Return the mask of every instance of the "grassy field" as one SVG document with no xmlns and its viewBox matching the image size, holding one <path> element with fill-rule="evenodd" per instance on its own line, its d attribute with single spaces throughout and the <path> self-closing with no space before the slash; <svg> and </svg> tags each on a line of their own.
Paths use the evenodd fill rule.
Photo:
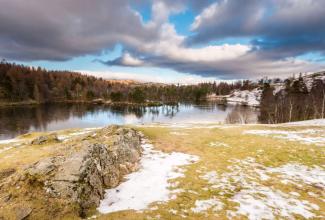
<svg viewBox="0 0 325 220">
<path fill-rule="evenodd" d="M 235 126 L 219 125 L 185 126 L 157 125 L 135 127 L 159 150 L 167 153 L 178 152 L 199 156 L 199 161 L 182 167 L 184 175 L 178 178 L 170 180 L 170 190 L 179 192 L 166 202 L 157 202 L 150 205 L 147 209 L 140 211 L 129 210 L 106 214 L 95 213 L 94 218 L 103 219 L 240 219 L 325 219 L 325 126 L 282 126 L 248 125 Z M 1 152 L 9 144 L 0 144 L 0 170 L 14 167 L 18 169 L 43 157 L 56 154 L 63 149 L 48 148 L 38 149 L 34 146 L 15 147 Z M 58 132 L 59 136 L 63 137 L 70 134 L 79 134 L 77 130 Z M 21 138 L 30 138 L 35 135 L 28 135 Z"/>
<path fill-rule="evenodd" d="M 152 204 L 148 209 L 141 212 L 125 211 L 99 216 L 100 219 L 231 219 L 269 219 L 273 218 L 302 219 L 309 218 L 322 220 L 325 216 L 325 195 L 324 191 L 325 177 L 325 154 L 324 144 L 325 127 L 314 127 L 292 126 L 285 127 L 267 126 L 212 126 L 208 128 L 204 126 L 181 127 L 161 126 L 146 126 L 136 128 L 143 132 L 152 142 L 156 148 L 165 152 L 182 152 L 199 156 L 199 162 L 184 167 L 184 177 L 171 180 L 171 189 L 179 191 L 176 198 L 172 198 L 169 202 Z M 252 130 L 273 131 L 277 134 L 264 135 L 245 133 Z M 299 135 L 299 141 L 295 141 L 289 134 Z M 310 144 L 309 139 L 315 137 L 319 138 L 314 143 Z M 277 131 L 286 131 L 278 136 Z M 302 176 L 297 175 L 301 172 Z"/>
</svg>

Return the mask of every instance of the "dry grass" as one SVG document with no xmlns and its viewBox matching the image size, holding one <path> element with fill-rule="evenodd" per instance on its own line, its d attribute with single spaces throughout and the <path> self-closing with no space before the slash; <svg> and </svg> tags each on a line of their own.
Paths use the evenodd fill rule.
<svg viewBox="0 0 325 220">
<path fill-rule="evenodd" d="M 124 211 L 104 215 L 94 212 L 98 219 L 128 219 L 132 220 L 143 219 L 189 219 L 227 219 L 227 210 L 237 211 L 238 203 L 233 202 L 231 198 L 243 189 L 241 184 L 234 182 L 235 189 L 224 194 L 220 189 L 212 188 L 210 183 L 201 176 L 213 170 L 221 175 L 231 172 L 228 167 L 236 165 L 235 160 L 244 161 L 248 158 L 254 158 L 257 163 L 264 167 L 276 167 L 288 164 L 296 163 L 310 167 L 316 165 L 325 168 L 325 148 L 311 144 L 309 145 L 299 142 L 276 138 L 269 136 L 261 136 L 242 133 L 247 130 L 256 130 L 260 129 L 294 131 L 313 128 L 300 126 L 284 126 L 278 127 L 274 126 L 250 125 L 229 127 L 223 126 L 212 128 L 179 128 L 164 126 L 137 127 L 146 137 L 152 141 L 156 148 L 166 152 L 182 152 L 200 156 L 200 162 L 185 167 L 185 176 L 171 181 L 180 183 L 174 188 L 183 190 L 176 198 L 166 203 L 151 204 L 151 208 L 142 212 Z M 32 146 L 27 143 L 36 135 L 26 135 L 20 138 L 26 142 L 23 146 L 11 149 L 1 154 L 0 170 L 11 168 L 18 169 L 45 157 L 59 154 L 73 145 L 73 141 L 63 149 L 57 145 Z M 305 200 L 319 206 L 319 210 L 314 210 L 315 218 L 324 217 L 325 206 L 324 201 L 325 197 L 324 190 L 309 184 L 301 183 L 304 187 L 298 188 L 294 185 L 280 183 L 280 177 L 272 174 L 270 179 L 263 181 L 259 179 L 254 179 L 258 184 L 287 193 L 296 192 L 300 193 L 299 200 Z M 223 209 L 218 211 L 209 210 L 199 213 L 191 211 L 197 200 L 203 200 L 215 197 L 224 204 Z M 61 135 L 66 135 L 79 131 L 73 130 L 57 132 Z M 228 147 L 211 147 L 211 142 L 224 144 Z M 249 166 L 242 166 L 242 173 L 251 171 Z M 318 197 L 311 197 L 308 193 L 313 192 Z M 325 127 L 313 127 L 317 129 L 325 130 Z M 238 219 L 245 219 L 245 216 L 237 216 Z M 303 218 L 298 214 L 295 218 Z"/>
<path fill-rule="evenodd" d="M 211 188 L 211 184 L 199 177 L 210 171 L 214 171 L 220 174 L 231 172 L 228 167 L 234 165 L 233 159 L 242 160 L 249 158 L 255 158 L 256 162 L 266 167 L 276 167 L 290 163 L 297 163 L 308 166 L 324 166 L 325 157 L 325 148 L 314 145 L 308 145 L 298 142 L 275 138 L 252 135 L 244 135 L 243 132 L 249 129 L 259 129 L 296 131 L 306 129 L 303 127 L 296 127 L 292 126 L 279 128 L 270 126 L 254 125 L 256 126 L 247 126 L 188 129 L 156 126 L 158 127 L 142 127 L 138 128 L 154 143 L 155 147 L 163 151 L 168 152 L 177 151 L 196 155 L 200 156 L 200 162 L 186 167 L 185 177 L 172 180 L 179 183 L 176 189 L 183 189 L 177 198 L 166 203 L 160 204 L 152 204 L 155 210 L 148 209 L 140 213 L 129 211 L 120 212 L 99 216 L 99 219 L 185 219 L 227 219 L 227 210 L 231 210 L 236 211 L 238 204 L 229 199 L 242 190 L 241 185 L 234 182 L 236 188 L 232 191 L 224 194 L 218 189 Z M 321 209 L 313 211 L 316 216 L 324 216 L 325 206 L 321 199 L 325 196 L 321 189 L 303 183 L 303 188 L 297 189 L 295 185 L 287 185 L 281 184 L 278 176 L 271 176 L 273 177 L 266 181 L 257 180 L 259 184 L 279 190 L 285 193 L 296 192 L 300 194 L 299 200 L 304 200 L 318 205 Z M 190 210 L 195 206 L 195 201 L 209 199 L 214 197 L 224 204 L 223 210 L 215 211 L 211 209 L 201 213 L 195 213 Z M 228 147 L 211 147 L 210 142 L 225 143 Z M 318 199 L 313 197 L 309 196 L 307 192 L 312 192 L 319 196 Z M 242 172 L 249 172 L 250 166 L 243 168 Z M 245 216 L 237 216 L 238 219 L 245 219 Z M 295 214 L 295 218 L 301 218 L 303 217 Z M 323 129 L 325 133 L 325 127 L 316 129 Z M 176 210 L 176 214 L 172 213 Z"/>
</svg>

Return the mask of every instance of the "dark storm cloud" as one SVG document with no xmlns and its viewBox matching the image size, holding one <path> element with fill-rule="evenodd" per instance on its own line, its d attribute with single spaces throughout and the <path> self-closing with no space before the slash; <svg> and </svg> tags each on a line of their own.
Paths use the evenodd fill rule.
<svg viewBox="0 0 325 220">
<path fill-rule="evenodd" d="M 141 66 L 158 67 L 173 69 L 180 72 L 198 75 L 205 77 L 217 77 L 220 79 L 259 79 L 264 76 L 275 77 L 283 77 L 293 73 L 306 72 L 314 72 L 325 68 L 325 64 L 318 64 L 301 61 L 297 61 L 293 59 L 270 60 L 266 57 L 261 56 L 259 52 L 254 52 L 254 51 L 235 59 L 210 61 L 203 62 L 201 61 L 195 61 L 177 60 L 169 58 L 166 56 L 156 56 L 148 55 L 139 59 L 141 62 Z M 136 66 L 129 63 L 125 62 L 124 56 L 102 63 L 111 66 L 111 65 L 124 66 Z"/>
<path fill-rule="evenodd" d="M 227 79 L 232 78 L 249 78 L 263 75 L 276 74 L 284 74 L 296 72 L 314 71 L 325 67 L 321 64 L 313 64 L 294 60 L 292 57 L 309 52 L 317 52 L 324 55 L 325 49 L 325 15 L 323 11 L 325 7 L 325 1 L 321 0 L 220 0 L 216 1 L 210 0 L 101 0 L 0 0 L 0 58 L 31 61 L 36 60 L 68 60 L 75 57 L 90 54 L 98 54 L 111 48 L 118 43 L 123 45 L 123 55 L 113 60 L 101 62 L 107 65 L 128 66 L 150 66 L 167 68 L 186 73 L 192 73 L 204 76 L 216 76 Z M 198 15 L 191 28 L 195 34 L 190 37 L 179 35 L 168 19 L 170 15 L 180 13 L 188 8 Z M 219 48 L 209 45 L 209 41 L 225 39 L 229 37 L 249 37 L 253 39 L 251 45 L 239 45 L 232 47 Z M 150 20 L 143 23 L 141 15 L 133 9 L 144 7 L 148 10 L 148 4 L 152 8 Z M 200 43 L 202 47 L 190 46 L 194 43 Z M 243 51 L 240 46 L 245 46 L 249 48 Z"/>
<path fill-rule="evenodd" d="M 199 43 L 231 37 L 251 37 L 255 39 L 251 42 L 261 51 L 261 54 L 275 58 L 295 56 L 308 52 L 319 52 L 324 53 L 325 49 L 325 15 L 324 11 L 325 5 L 325 1 L 319 0 L 285 0 L 281 1 L 271 0 L 230 0 L 226 1 L 222 0 L 213 4 L 201 14 L 197 18 L 193 25 L 193 29 L 197 34 L 189 41 L 193 43 Z"/>
<path fill-rule="evenodd" d="M 224 79 L 235 78 L 254 78 L 267 75 L 285 75 L 289 73 L 314 71 L 324 68 L 324 64 L 318 63 L 310 63 L 303 61 L 296 60 L 292 57 L 309 52 L 324 52 L 324 35 L 325 29 L 322 21 L 325 16 L 321 13 L 324 3 L 319 1 L 307 0 L 308 1 L 286 0 L 281 1 L 269 0 L 247 0 L 243 1 L 227 0 L 214 1 L 214 2 L 205 8 L 193 23 L 193 29 L 197 34 L 186 40 L 194 42 L 206 43 L 211 40 L 222 39 L 229 37 L 252 37 L 252 49 L 245 54 L 232 59 L 199 60 L 188 59 L 189 56 L 184 56 L 184 59 L 174 58 L 173 53 L 164 55 L 155 53 L 150 53 L 150 51 L 142 51 L 142 59 L 136 58 L 141 66 L 155 66 L 174 69 L 178 71 L 206 76 L 217 76 Z M 131 66 L 123 56 L 119 58 L 104 62 L 108 65 Z M 133 48 L 126 48 L 132 53 L 138 55 L 138 51 Z M 177 46 L 178 50 L 182 50 L 185 44 Z M 158 51 L 168 51 L 167 47 Z M 178 1 L 174 1 L 174 6 L 178 4 Z M 209 51 L 206 51 L 206 56 L 209 56 Z M 198 56 L 202 53 L 197 51 Z"/>
<path fill-rule="evenodd" d="M 98 0 L 94 1 L 84 0 L 31 0 L 27 1 L 23 0 L 0 0 L 0 56 L 7 58 L 22 60 L 66 60 L 76 56 L 95 53 L 99 53 L 104 50 L 111 47 L 118 42 L 131 43 L 148 39 L 154 38 L 156 34 L 154 30 L 145 29 L 141 23 L 140 17 L 133 11 L 129 7 L 128 0 Z"/>
<path fill-rule="evenodd" d="M 148 27 L 142 24 L 140 16 L 130 8 L 131 5 L 137 5 L 152 4 L 152 0 L 98 0 L 94 1 L 84 0 L 28 0 L 0 0 L 0 57 L 19 60 L 67 60 L 77 56 L 89 54 L 95 54 L 111 48 L 117 43 L 125 44 L 126 47 L 138 47 L 143 42 L 148 42 L 157 38 L 157 31 L 156 27 Z M 190 5 L 197 11 L 209 4 L 210 0 L 194 1 L 172 0 L 164 0 L 165 4 L 170 8 L 181 8 Z"/>
</svg>

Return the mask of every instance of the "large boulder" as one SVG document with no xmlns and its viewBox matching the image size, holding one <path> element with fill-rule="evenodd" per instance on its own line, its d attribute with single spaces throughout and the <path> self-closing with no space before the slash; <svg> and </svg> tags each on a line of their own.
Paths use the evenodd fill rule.
<svg viewBox="0 0 325 220">
<path fill-rule="evenodd" d="M 97 131 L 91 134 L 87 137 L 82 137 L 73 143 L 73 149 L 68 153 L 43 159 L 25 169 L 22 179 L 31 186 L 37 186 L 50 198 L 56 198 L 61 201 L 67 201 L 67 204 L 73 204 L 77 206 L 80 216 L 84 216 L 87 210 L 98 206 L 100 201 L 104 196 L 105 189 L 117 186 L 123 180 L 123 176 L 137 169 L 142 150 L 141 145 L 141 138 L 139 133 L 133 129 L 114 126 L 111 126 Z M 63 145 L 69 143 L 59 143 Z"/>
</svg>

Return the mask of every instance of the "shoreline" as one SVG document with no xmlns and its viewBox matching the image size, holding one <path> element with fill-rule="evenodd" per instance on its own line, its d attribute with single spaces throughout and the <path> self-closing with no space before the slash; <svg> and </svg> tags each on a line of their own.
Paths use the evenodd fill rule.
<svg viewBox="0 0 325 220">
<path fill-rule="evenodd" d="M 41 102 L 37 102 L 33 100 L 29 101 L 13 102 L 0 102 L 0 108 L 2 107 L 23 106 L 37 106 L 47 104 L 89 104 L 100 105 L 117 106 L 121 105 L 125 106 L 146 107 L 157 107 L 165 105 L 178 105 L 178 102 L 168 102 L 152 101 L 141 103 L 132 102 L 124 101 L 114 102 L 102 100 L 94 100 L 90 101 L 80 100 L 71 100 L 61 101 Z"/>
</svg>

